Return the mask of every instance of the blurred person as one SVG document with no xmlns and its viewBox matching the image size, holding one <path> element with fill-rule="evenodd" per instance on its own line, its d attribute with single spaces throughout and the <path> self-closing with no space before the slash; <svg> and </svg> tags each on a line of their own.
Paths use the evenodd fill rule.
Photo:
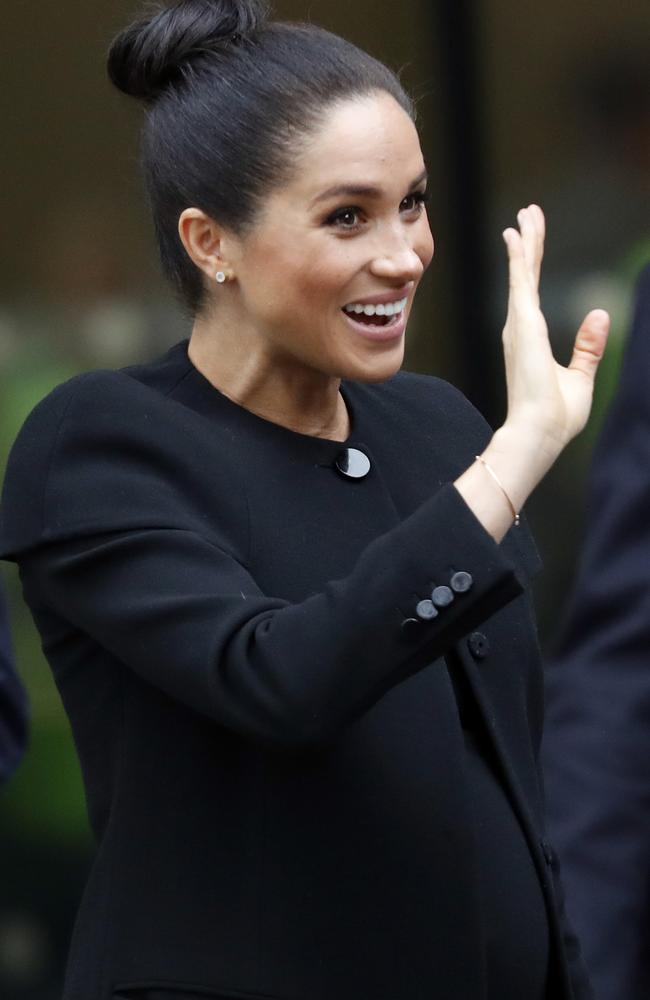
<svg viewBox="0 0 650 1000">
<path fill-rule="evenodd" d="M 0 785 L 4 784 L 15 770 L 24 752 L 27 738 L 27 704 L 25 692 L 14 668 L 12 646 L 4 594 L 0 590 Z"/>
<path fill-rule="evenodd" d="M 618 391 L 608 414 L 593 458 L 584 555 L 560 641 L 548 673 L 549 689 L 547 723 L 544 746 L 549 825 L 561 858 L 571 915 L 582 942 L 598 1000 L 648 1000 L 650 992 L 650 265 L 645 267 L 638 282 L 635 313 L 625 353 Z"/>
<path fill-rule="evenodd" d="M 393 72 L 351 44 L 314 26 L 273 23 L 253 0 L 188 0 L 157 10 L 123 30 L 111 47 L 108 70 L 116 87 L 145 102 L 144 164 L 164 268 L 195 319 L 190 337 L 156 361 L 117 372 L 90 372 L 57 388 L 29 417 L 11 453 L 3 496 L 0 551 L 19 564 L 23 586 L 74 730 L 97 848 L 71 946 L 64 1000 L 186 1000 L 200 996 L 337 1000 L 587 1000 L 591 993 L 574 936 L 564 918 L 554 855 L 545 838 L 538 769 L 542 716 L 542 673 L 527 585 L 539 558 L 519 511 L 534 487 L 588 418 L 595 374 L 608 334 L 608 315 L 595 309 L 582 321 L 568 368 L 554 362 L 538 297 L 545 219 L 538 205 L 524 208 L 504 235 L 510 267 L 510 296 L 504 334 L 508 392 L 507 420 L 494 434 L 459 392 L 440 380 L 401 372 L 408 316 L 434 247 L 426 209 L 426 173 L 410 100 Z"/>
</svg>

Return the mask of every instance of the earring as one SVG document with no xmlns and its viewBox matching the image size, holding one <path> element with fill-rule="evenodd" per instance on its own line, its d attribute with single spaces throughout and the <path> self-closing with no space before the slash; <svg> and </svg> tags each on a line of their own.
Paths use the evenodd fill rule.
<svg viewBox="0 0 650 1000">
<path fill-rule="evenodd" d="M 217 270 L 215 277 L 217 282 L 221 284 L 225 282 L 226 280 L 226 275 L 224 271 L 220 270 L 218 272 Z"/>
</svg>

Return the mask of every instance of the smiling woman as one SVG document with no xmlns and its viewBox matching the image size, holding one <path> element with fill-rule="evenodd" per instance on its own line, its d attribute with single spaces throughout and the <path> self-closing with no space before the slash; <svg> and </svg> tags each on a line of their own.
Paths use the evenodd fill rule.
<svg viewBox="0 0 650 1000">
<path fill-rule="evenodd" d="M 393 374 L 402 364 L 406 324 L 417 286 L 433 255 L 433 242 L 423 202 L 426 176 L 418 136 L 412 120 L 395 98 L 384 91 L 336 102 L 319 118 L 319 128 L 296 143 L 294 172 L 283 184 L 271 187 L 253 225 L 236 232 L 201 209 L 187 208 L 180 214 L 179 235 L 189 257 L 204 275 L 208 290 L 220 265 L 234 279 L 210 296 L 195 321 L 189 357 L 215 386 L 256 412 L 272 419 L 281 412 L 285 423 L 297 430 L 310 429 L 309 396 L 319 415 L 328 396 L 337 394 L 340 377 L 380 382 Z M 330 403 L 334 422 L 317 427 L 321 435 L 346 437 L 350 427 Z M 219 327 L 219 338 L 214 337 L 215 321 Z M 361 174 L 365 185 L 355 184 Z"/>
<path fill-rule="evenodd" d="M 159 360 L 120 372 L 89 372 L 54 390 L 29 417 L 11 453 L 3 496 L 0 554 L 19 563 L 23 586 L 74 730 L 98 852 L 76 923 L 64 1000 L 189 1000 L 198 996 L 258 1000 L 586 1000 L 590 989 L 560 903 L 551 848 L 545 843 L 537 761 L 542 717 L 541 669 L 526 584 L 538 558 L 519 508 L 588 416 L 594 374 L 607 336 L 607 314 L 594 310 L 584 319 L 568 369 L 553 360 L 537 296 L 545 220 L 537 205 L 523 209 L 505 237 L 510 265 L 509 309 L 504 334 L 509 413 L 494 435 L 462 396 L 440 380 L 401 372 L 407 323 L 418 284 L 434 253 L 426 208 L 426 173 L 410 102 L 393 73 L 346 41 L 313 26 L 274 23 L 254 0 L 179 0 L 132 24 L 113 42 L 108 72 L 119 89 L 144 100 L 143 163 L 164 268 L 192 313 L 192 335 Z"/>
</svg>

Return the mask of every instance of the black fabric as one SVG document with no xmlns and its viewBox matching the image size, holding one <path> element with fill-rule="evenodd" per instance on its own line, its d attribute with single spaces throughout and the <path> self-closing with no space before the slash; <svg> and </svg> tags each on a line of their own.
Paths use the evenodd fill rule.
<svg viewBox="0 0 650 1000">
<path fill-rule="evenodd" d="M 482 733 L 467 731 L 465 740 L 468 783 L 472 790 L 472 804 L 477 847 L 481 907 L 484 917 L 487 993 L 490 1000 L 551 1000 L 552 996 L 548 991 L 548 926 L 543 897 L 536 872 L 519 824 L 491 762 L 491 750 Z"/>
<path fill-rule="evenodd" d="M 479 896 L 484 938 L 486 995 L 492 1000 L 547 1000 L 549 946 L 547 920 L 541 888 L 524 835 L 500 778 L 500 769 L 479 707 L 458 657 L 452 652 L 445 658 L 453 688 L 464 738 L 466 779 L 471 798 L 479 877 Z"/>
<path fill-rule="evenodd" d="M 446 663 L 452 684 L 461 726 L 464 731 L 472 733 L 478 738 L 483 736 L 484 726 L 482 715 L 478 704 L 472 693 L 470 685 L 457 655 L 450 653 L 445 658 Z"/>
<path fill-rule="evenodd" d="M 496 546 L 451 485 L 488 438 L 490 432 L 462 396 L 437 379 L 401 374 L 380 386 L 343 385 L 353 427 L 348 444 L 367 453 L 372 467 L 365 479 L 346 480 L 333 467 L 342 444 L 297 434 L 253 416 L 221 395 L 191 366 L 183 343 L 158 363 L 118 373 L 90 373 L 56 390 L 30 416 L 10 457 L 2 506 L 1 552 L 19 562 L 24 588 L 72 725 L 83 768 L 90 818 L 98 843 L 97 858 L 79 911 L 64 1000 L 107 1000 L 122 987 L 297 1000 L 459 1000 L 488 1000 L 479 859 L 496 845 L 476 842 L 462 728 L 443 656 L 454 655 L 481 714 L 499 781 L 524 839 L 547 907 L 551 953 L 549 991 L 558 1000 L 590 995 L 578 960 L 567 969 L 549 869 L 540 845 L 542 826 L 537 760 L 542 718 L 541 670 L 525 580 L 539 561 L 525 525 Z M 400 626 L 435 586 L 448 586 L 455 572 L 469 572 L 474 583 L 434 618 L 405 633 Z M 490 650 L 478 665 L 466 641 L 479 625 Z"/>
</svg>

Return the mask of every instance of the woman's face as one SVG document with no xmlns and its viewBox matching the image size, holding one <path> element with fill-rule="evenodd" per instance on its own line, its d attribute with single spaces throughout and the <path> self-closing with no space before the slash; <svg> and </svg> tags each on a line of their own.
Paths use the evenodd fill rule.
<svg viewBox="0 0 650 1000">
<path fill-rule="evenodd" d="M 403 358 L 405 328 L 418 283 L 433 254 L 433 242 L 424 204 L 426 174 L 417 132 L 410 118 L 389 94 L 379 93 L 335 105 L 317 131 L 308 137 L 300 149 L 293 178 L 268 196 L 254 226 L 245 236 L 226 239 L 223 248 L 236 277 L 235 292 L 239 317 L 253 336 L 263 338 L 264 348 L 275 361 L 338 377 L 378 382 L 397 371 Z"/>
</svg>

